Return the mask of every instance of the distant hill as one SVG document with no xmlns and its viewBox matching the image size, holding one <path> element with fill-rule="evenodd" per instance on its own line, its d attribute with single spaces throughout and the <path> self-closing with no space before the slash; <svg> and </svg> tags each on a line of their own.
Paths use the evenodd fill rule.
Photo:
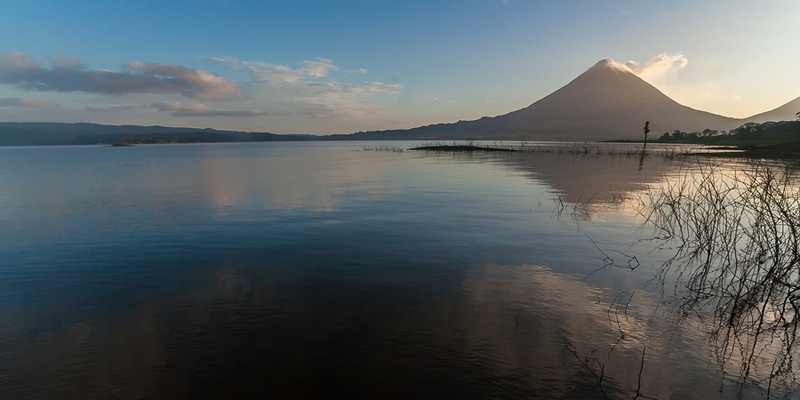
<svg viewBox="0 0 800 400">
<path fill-rule="evenodd" d="M 800 112 L 800 96 L 782 106 L 772 110 L 749 117 L 744 119 L 744 122 L 752 122 L 761 123 L 771 121 L 791 121 L 797 119 L 797 113 Z"/>
<path fill-rule="evenodd" d="M 295 141 L 300 140 L 314 140 L 317 136 L 305 135 L 281 135 L 270 133 L 264 133 L 229 131 L 180 127 L 147 126 L 129 125 L 107 125 L 87 123 L 30 123 L 0 122 L 0 146 L 67 145 L 121 144 L 179 143 L 225 142 Z"/>
<path fill-rule="evenodd" d="M 565 86 L 525 108 L 495 117 L 485 117 L 477 120 L 425 126 L 411 129 L 356 133 L 357 137 L 365 139 L 385 138 L 424 139 L 466 139 L 579 140 L 642 139 L 645 120 L 650 122 L 651 133 L 656 134 L 675 130 L 690 131 L 707 129 L 727 130 L 742 125 L 743 120 L 718 115 L 686 107 L 676 102 L 637 76 L 622 64 L 607 59 L 599 62 Z"/>
</svg>

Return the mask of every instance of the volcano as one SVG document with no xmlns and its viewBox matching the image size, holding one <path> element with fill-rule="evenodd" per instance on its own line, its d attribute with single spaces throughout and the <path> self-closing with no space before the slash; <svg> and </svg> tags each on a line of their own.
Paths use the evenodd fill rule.
<svg viewBox="0 0 800 400">
<path fill-rule="evenodd" d="M 525 108 L 495 117 L 485 117 L 477 120 L 425 126 L 413 129 L 363 133 L 365 138 L 446 139 L 573 140 L 642 139 L 645 120 L 650 122 L 651 135 L 657 137 L 666 132 L 677 130 L 688 132 L 707 129 L 726 130 L 742 125 L 743 120 L 727 117 L 698 110 L 679 104 L 636 75 L 624 65 L 605 58 L 563 87 Z"/>
</svg>

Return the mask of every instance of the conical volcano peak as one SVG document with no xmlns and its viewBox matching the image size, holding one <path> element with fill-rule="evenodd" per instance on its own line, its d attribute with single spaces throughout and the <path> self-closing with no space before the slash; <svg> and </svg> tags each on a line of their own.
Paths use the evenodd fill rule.
<svg viewBox="0 0 800 400">
<path fill-rule="evenodd" d="M 611 70 L 625 72 L 632 72 L 629 67 L 624 64 L 615 61 L 612 59 L 608 58 L 599 61 L 593 66 L 588 70 Z"/>
<path fill-rule="evenodd" d="M 447 124 L 430 125 L 405 131 L 390 131 L 362 137 L 431 139 L 450 138 L 534 140 L 578 140 L 641 139 L 643 123 L 650 121 L 649 128 L 655 135 L 676 130 L 692 132 L 707 129 L 731 129 L 741 125 L 742 121 L 689 108 L 678 103 L 641 78 L 628 65 L 604 58 L 564 86 L 526 107 L 503 115 Z"/>
</svg>

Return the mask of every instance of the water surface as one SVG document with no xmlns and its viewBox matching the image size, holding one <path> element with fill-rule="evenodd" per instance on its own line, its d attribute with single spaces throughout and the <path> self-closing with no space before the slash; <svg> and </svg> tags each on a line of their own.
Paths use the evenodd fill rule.
<svg viewBox="0 0 800 400">
<path fill-rule="evenodd" d="M 671 315 L 652 279 L 663 257 L 637 240 L 648 236 L 634 207 L 644 190 L 692 166 L 676 158 L 553 154 L 452 154 L 364 151 L 358 142 L 241 144 L 0 148 L 0 398 L 301 398 L 305 397 L 406 398 L 630 398 L 639 393 L 658 398 L 724 398 L 735 394 L 735 378 L 721 374 L 698 323 Z M 745 390 L 745 398 L 763 393 L 755 384 Z M 592 371 L 603 369 L 602 392 Z M 604 268 L 610 256 L 620 268 Z"/>
</svg>

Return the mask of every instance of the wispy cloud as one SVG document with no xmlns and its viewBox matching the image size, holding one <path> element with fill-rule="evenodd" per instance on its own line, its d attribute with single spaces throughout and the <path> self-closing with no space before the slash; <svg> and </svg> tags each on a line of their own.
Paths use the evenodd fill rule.
<svg viewBox="0 0 800 400">
<path fill-rule="evenodd" d="M 131 93 L 180 94 L 186 97 L 198 99 L 219 99 L 232 98 L 239 94 L 239 88 L 237 83 L 201 70 L 165 63 L 147 63 L 135 61 L 124 64 L 122 72 L 87 68 L 74 57 L 60 57 L 51 61 L 48 67 L 21 53 L 0 53 L 0 83 L 11 84 L 26 90 L 67 92 L 76 91 L 121 95 Z"/>
<path fill-rule="evenodd" d="M 645 62 L 628 61 L 625 65 L 633 72 L 676 101 L 687 106 L 703 110 L 712 110 L 733 104 L 741 104 L 743 99 L 739 94 L 731 93 L 712 76 L 705 76 L 700 80 L 692 79 L 692 74 L 682 75 L 681 73 L 689 64 L 688 58 L 680 52 L 673 53 L 663 53 Z"/>
<path fill-rule="evenodd" d="M 247 73 L 252 79 L 245 86 L 248 94 L 261 103 L 276 107 L 292 109 L 293 113 L 310 115 L 316 118 L 339 117 L 370 119 L 380 118 L 385 112 L 375 103 L 369 100 L 370 95 L 395 94 L 404 88 L 401 84 L 370 81 L 355 83 L 346 83 L 331 76 L 335 71 L 346 77 L 349 73 L 366 74 L 366 70 L 361 68 L 351 69 L 343 69 L 334 64 L 331 59 L 319 58 L 299 62 L 296 67 L 256 61 L 245 61 L 226 56 L 220 57 L 206 57 L 207 60 L 223 64 L 235 70 Z"/>
<path fill-rule="evenodd" d="M 87 111 L 99 113 L 110 113 L 124 111 L 128 111 L 136 108 L 135 106 L 125 105 L 120 105 L 116 106 L 109 106 L 103 107 L 91 106 L 85 107 L 86 112 Z"/>
<path fill-rule="evenodd" d="M 433 95 L 426 94 L 422 93 L 419 93 L 415 94 L 415 96 L 421 99 L 426 100 L 433 101 L 437 101 L 440 99 L 439 98 Z"/>
<path fill-rule="evenodd" d="M 688 60 L 683 54 L 677 53 L 663 53 L 643 63 L 639 63 L 635 61 L 628 61 L 625 64 L 630 70 L 644 79 L 657 79 L 663 76 L 677 71 L 683 68 L 688 64 Z"/>
<path fill-rule="evenodd" d="M 264 110 L 249 109 L 247 110 L 229 110 L 215 109 L 203 104 L 188 104 L 180 102 L 163 102 L 154 105 L 151 107 L 163 112 L 170 112 L 172 116 L 179 117 L 213 116 L 220 117 L 253 117 L 273 115 L 289 115 L 285 112 L 276 112 Z"/>
<path fill-rule="evenodd" d="M 200 58 L 217 64 L 213 69 L 218 75 L 202 69 L 162 62 L 129 61 L 112 70 L 95 68 L 81 62 L 77 57 L 59 56 L 38 60 L 25 53 L 0 53 L 0 86 L 12 85 L 17 89 L 33 92 L 81 93 L 74 96 L 66 96 L 73 107 L 78 106 L 84 112 L 97 115 L 130 112 L 152 115 L 156 118 L 187 117 L 242 117 L 241 125 L 255 126 L 273 122 L 290 126 L 292 130 L 305 129 L 326 132 L 377 127 L 393 121 L 387 109 L 398 101 L 393 96 L 404 90 L 402 84 L 369 79 L 368 71 L 358 66 L 339 66 L 331 59 L 320 57 L 283 65 L 260 61 L 248 61 L 226 56 Z M 46 103 L 5 99 L 3 105 L 12 106 L 43 107 Z M 269 121 L 256 119 L 256 117 L 287 116 Z"/>
<path fill-rule="evenodd" d="M 301 70 L 303 74 L 317 78 L 327 76 L 329 72 L 334 71 L 339 71 L 339 68 L 333 64 L 332 60 L 324 58 L 318 58 L 312 61 L 306 60 L 301 62 Z"/>
<path fill-rule="evenodd" d="M 0 106 L 9 107 L 39 108 L 54 108 L 59 107 L 58 103 L 51 101 L 47 100 L 23 97 L 15 97 L 13 98 L 0 98 Z"/>
<path fill-rule="evenodd" d="M 629 61 L 624 64 L 629 70 L 677 101 L 682 102 L 692 101 L 709 95 L 696 88 L 686 87 L 681 80 L 678 73 L 688 65 L 688 60 L 682 53 L 662 53 L 645 62 Z"/>
</svg>

